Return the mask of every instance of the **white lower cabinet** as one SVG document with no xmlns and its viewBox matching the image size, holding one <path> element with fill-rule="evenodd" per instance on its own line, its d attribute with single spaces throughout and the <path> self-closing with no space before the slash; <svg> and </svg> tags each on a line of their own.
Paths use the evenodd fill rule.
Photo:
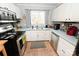
<svg viewBox="0 0 79 59">
<path fill-rule="evenodd" d="M 27 31 L 26 33 L 27 41 L 34 41 L 47 40 L 51 40 L 51 32 L 49 31 Z"/>
<path fill-rule="evenodd" d="M 51 32 L 49 31 L 37 31 L 37 36 L 38 34 L 37 38 L 40 40 L 50 40 L 51 38 Z"/>
<path fill-rule="evenodd" d="M 26 39 L 27 41 L 31 41 L 36 39 L 36 35 L 34 31 L 27 31 L 26 34 Z"/>
<path fill-rule="evenodd" d="M 75 48 L 75 46 L 73 46 L 73 45 L 62 38 L 60 36 L 57 49 L 57 54 L 58 52 L 59 56 L 72 56 Z"/>
</svg>

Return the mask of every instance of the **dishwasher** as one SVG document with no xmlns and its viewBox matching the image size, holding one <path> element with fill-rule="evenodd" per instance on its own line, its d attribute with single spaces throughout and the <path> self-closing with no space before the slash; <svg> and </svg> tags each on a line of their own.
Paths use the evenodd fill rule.
<svg viewBox="0 0 79 59">
<path fill-rule="evenodd" d="M 51 38 L 52 36 L 51 43 L 52 45 L 57 52 L 57 48 L 59 37 L 59 36 L 53 32 L 52 32 L 51 36 L 52 34 Z"/>
</svg>

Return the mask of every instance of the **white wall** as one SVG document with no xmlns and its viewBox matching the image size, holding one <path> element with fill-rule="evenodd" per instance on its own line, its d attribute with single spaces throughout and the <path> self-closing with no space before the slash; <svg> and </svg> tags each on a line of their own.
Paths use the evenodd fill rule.
<svg viewBox="0 0 79 59">
<path fill-rule="evenodd" d="M 45 20 L 46 24 L 51 24 L 52 14 L 52 10 L 56 7 L 56 3 L 54 6 L 49 4 L 50 5 L 46 4 L 26 4 L 22 3 L 24 4 L 19 3 L 21 4 L 16 3 L 15 5 L 19 7 L 21 11 L 22 19 L 23 19 L 19 25 L 23 27 L 23 28 L 28 27 L 32 26 L 31 25 L 31 20 L 29 14 L 29 10 L 46 10 L 47 11 L 46 20 L 46 22 Z M 22 18 L 25 17 L 27 18 Z"/>
<path fill-rule="evenodd" d="M 47 12 L 46 18 L 46 22 L 45 20 L 46 24 L 51 24 L 52 16 L 52 10 L 54 9 L 45 7 L 41 8 L 36 6 L 37 7 L 29 6 L 31 7 L 27 7 L 19 6 L 20 10 L 21 9 L 23 17 L 24 16 L 26 16 L 25 22 L 28 24 L 26 24 L 28 28 L 31 24 L 30 21 L 30 17 L 29 19 L 30 15 L 29 17 L 28 14 L 27 10 L 46 10 L 47 11 L 46 14 Z M 23 19 L 23 21 L 24 21 L 24 20 Z"/>
<path fill-rule="evenodd" d="M 0 3 L 0 7 L 5 7 L 12 11 L 16 13 L 17 17 L 17 18 L 21 17 L 21 13 L 19 8 L 13 4 L 11 3 Z"/>
</svg>

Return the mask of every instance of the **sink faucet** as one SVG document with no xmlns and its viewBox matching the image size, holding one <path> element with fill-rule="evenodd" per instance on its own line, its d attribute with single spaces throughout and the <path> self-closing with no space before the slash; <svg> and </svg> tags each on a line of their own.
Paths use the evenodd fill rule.
<svg viewBox="0 0 79 59">
<path fill-rule="evenodd" d="M 35 26 L 32 26 L 32 30 L 34 27 Z"/>
<path fill-rule="evenodd" d="M 37 24 L 36 29 L 38 29 L 38 25 Z"/>
</svg>

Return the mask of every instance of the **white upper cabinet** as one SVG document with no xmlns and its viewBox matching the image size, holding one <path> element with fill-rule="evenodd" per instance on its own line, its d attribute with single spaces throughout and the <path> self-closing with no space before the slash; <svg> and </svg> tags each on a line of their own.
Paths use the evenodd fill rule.
<svg viewBox="0 0 79 59">
<path fill-rule="evenodd" d="M 72 3 L 71 6 L 71 18 L 70 16 L 71 20 L 75 21 L 78 20 L 79 22 L 79 3 Z"/>
<path fill-rule="evenodd" d="M 79 4 L 75 3 L 66 3 L 64 4 L 63 4 L 58 7 L 53 11 L 52 18 L 53 21 L 79 21 Z"/>
</svg>

